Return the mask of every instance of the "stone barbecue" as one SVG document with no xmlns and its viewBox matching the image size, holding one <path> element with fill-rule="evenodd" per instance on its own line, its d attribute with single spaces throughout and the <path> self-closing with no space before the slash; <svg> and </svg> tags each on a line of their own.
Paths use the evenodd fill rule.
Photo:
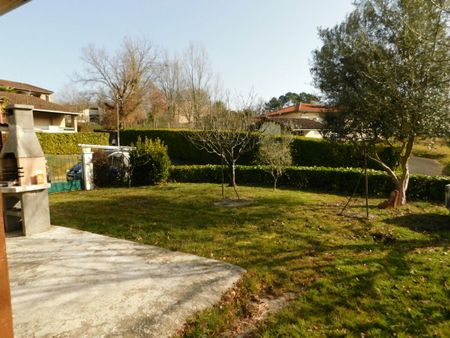
<svg viewBox="0 0 450 338">
<path fill-rule="evenodd" d="M 7 232 L 21 231 L 24 236 L 48 230 L 50 226 L 48 195 L 48 187 L 45 157 L 35 132 L 33 120 L 33 107 L 24 105 L 14 105 L 7 108 L 8 125 L 9 131 L 8 137 L 0 153 L 0 191 L 3 197 L 3 202 L 5 226 Z"/>
</svg>

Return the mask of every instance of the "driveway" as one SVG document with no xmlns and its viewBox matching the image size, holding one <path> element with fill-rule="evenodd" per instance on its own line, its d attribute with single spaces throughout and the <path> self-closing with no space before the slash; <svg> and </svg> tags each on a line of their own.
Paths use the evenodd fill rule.
<svg viewBox="0 0 450 338">
<path fill-rule="evenodd" d="M 444 167 L 440 162 L 434 159 L 425 158 L 413 156 L 411 156 L 409 163 L 409 169 L 412 174 L 419 174 L 433 176 L 437 176 L 442 175 Z"/>
<path fill-rule="evenodd" d="M 223 294 L 240 278 L 244 270 L 236 266 L 196 256 L 62 227 L 53 227 L 50 231 L 28 237 L 14 237 L 6 239 L 10 271 L 15 337 L 91 337 L 106 336 L 135 337 L 169 337 L 181 328 L 189 316 L 218 302 Z"/>
</svg>

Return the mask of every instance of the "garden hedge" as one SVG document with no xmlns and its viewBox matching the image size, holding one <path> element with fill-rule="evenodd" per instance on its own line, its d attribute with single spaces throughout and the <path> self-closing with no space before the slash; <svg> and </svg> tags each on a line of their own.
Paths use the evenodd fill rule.
<svg viewBox="0 0 450 338">
<path fill-rule="evenodd" d="M 305 167 L 289 167 L 279 181 L 279 186 L 283 187 L 321 191 L 329 193 L 350 194 L 354 189 L 357 183 L 361 178 L 359 193 L 363 193 L 363 181 L 361 169 L 347 168 Z M 418 175 L 413 175 L 410 180 L 410 184 L 407 194 L 409 198 L 438 202 L 443 202 L 445 185 L 450 183 L 450 177 L 434 177 Z M 187 182 L 198 183 L 202 182 L 221 183 L 221 173 L 220 166 L 214 165 L 192 165 L 190 166 L 171 166 L 170 179 L 176 182 Z M 261 186 L 273 186 L 273 180 L 267 168 L 262 166 L 237 166 L 237 183 L 242 185 Z M 390 178 L 382 171 L 368 170 L 369 182 L 369 193 L 373 196 L 388 196 L 394 187 Z"/>
<path fill-rule="evenodd" d="M 296 136 L 293 141 L 292 148 L 293 165 L 298 166 L 348 167 L 359 167 L 363 165 L 363 158 L 361 152 L 351 145 Z M 220 160 L 217 156 L 198 149 L 189 140 L 189 135 L 196 132 L 192 130 L 172 129 L 143 129 L 141 130 L 127 130 L 121 131 L 121 142 L 125 145 L 130 145 L 136 142 L 139 137 L 153 139 L 160 138 L 168 148 L 169 157 L 175 162 L 189 164 L 219 164 Z M 395 149 L 388 147 L 380 148 L 380 156 L 388 165 L 393 166 L 396 162 L 396 158 Z M 246 154 L 237 162 L 242 165 L 255 165 L 257 157 L 258 149 L 256 148 Z M 369 163 L 370 168 L 379 169 L 375 163 Z"/>
<path fill-rule="evenodd" d="M 109 133 L 85 132 L 87 133 L 36 133 L 44 153 L 46 154 L 63 155 L 79 154 L 81 150 L 78 144 L 84 144 L 107 145 L 109 144 Z"/>
</svg>

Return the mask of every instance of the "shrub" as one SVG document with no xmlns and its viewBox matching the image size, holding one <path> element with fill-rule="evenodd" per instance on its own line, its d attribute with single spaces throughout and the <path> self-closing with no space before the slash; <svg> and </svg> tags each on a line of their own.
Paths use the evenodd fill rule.
<svg viewBox="0 0 450 338">
<path fill-rule="evenodd" d="M 283 187 L 322 191 L 330 193 L 346 194 L 350 194 L 353 190 L 358 181 L 362 179 L 361 169 L 349 168 L 300 167 L 288 167 L 285 172 L 284 176 L 280 178 L 279 185 Z M 412 175 L 408 192 L 408 198 L 426 200 L 437 202 L 442 202 L 444 199 L 444 193 L 445 185 L 450 183 L 450 178 Z M 172 181 L 183 182 L 191 182 L 220 183 L 221 177 L 220 166 L 212 165 L 195 165 L 193 166 L 175 166 L 171 167 L 170 176 Z M 273 180 L 266 166 L 237 166 L 237 178 L 242 185 L 265 186 L 271 186 Z M 387 196 L 394 188 L 392 181 L 384 172 L 372 170 L 368 170 L 369 184 L 369 193 L 373 196 Z M 364 188 L 361 180 L 358 192 L 362 194 Z"/>
<path fill-rule="evenodd" d="M 312 139 L 296 136 L 291 145 L 291 152 L 294 166 L 300 166 L 347 167 L 361 167 L 363 164 L 363 157 L 360 150 L 349 144 L 338 143 L 324 140 Z M 190 164 L 220 164 L 220 158 L 203 150 L 196 148 L 189 140 L 189 134 L 197 132 L 192 130 L 168 129 L 146 129 L 142 130 L 127 130 L 121 131 L 121 140 L 124 145 L 130 145 L 136 142 L 139 137 L 153 139 L 159 138 L 168 148 L 168 153 L 171 159 Z M 387 147 L 380 147 L 379 154 L 383 161 L 391 166 L 395 166 L 397 157 L 395 148 Z M 244 165 L 250 165 L 257 162 L 259 148 L 255 147 L 252 151 L 243 155 L 239 160 L 239 164 Z M 376 163 L 370 162 L 369 166 L 374 169 L 380 169 Z"/>
<path fill-rule="evenodd" d="M 143 142 L 139 136 L 134 148 L 130 153 L 130 174 L 131 184 L 136 186 L 141 185 L 157 184 L 166 181 L 169 175 L 169 170 L 171 163 L 167 152 L 167 148 L 159 139 L 153 140 L 145 138 Z"/>
<path fill-rule="evenodd" d="M 101 133 L 91 132 L 89 133 L 36 133 L 44 153 L 46 154 L 63 155 L 79 154 L 81 150 L 78 144 L 84 144 L 109 145 L 109 133 Z"/>
</svg>

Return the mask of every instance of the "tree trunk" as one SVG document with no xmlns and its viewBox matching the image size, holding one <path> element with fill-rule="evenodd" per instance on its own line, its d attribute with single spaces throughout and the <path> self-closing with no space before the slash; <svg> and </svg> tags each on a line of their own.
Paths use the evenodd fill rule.
<svg viewBox="0 0 450 338">
<path fill-rule="evenodd" d="M 239 194 L 237 190 L 236 179 L 236 165 L 234 161 L 233 161 L 231 165 L 231 175 L 230 184 L 233 188 L 238 199 L 240 199 L 240 198 Z"/>
<path fill-rule="evenodd" d="M 222 156 L 221 158 L 221 185 L 222 199 L 225 199 L 224 189 L 225 191 L 224 184 L 224 160 Z"/>
<path fill-rule="evenodd" d="M 401 162 L 400 162 L 402 170 L 402 176 L 397 185 L 397 187 L 399 194 L 397 202 L 395 207 L 407 204 L 406 203 L 406 192 L 408 188 L 410 175 L 409 168 L 409 159 L 411 155 L 415 139 L 416 137 L 412 136 L 408 139 L 404 154 L 401 158 Z"/>
<path fill-rule="evenodd" d="M 405 153 L 400 158 L 400 164 L 402 172 L 401 177 L 396 176 L 392 170 L 388 172 L 393 179 L 396 185 L 396 190 L 394 190 L 388 200 L 379 205 L 379 207 L 384 208 L 394 207 L 394 208 L 405 205 L 407 201 L 406 198 L 406 193 L 408 188 L 410 176 L 409 167 L 408 163 L 412 152 L 413 145 L 416 137 L 412 136 L 408 138 L 405 148 Z"/>
<path fill-rule="evenodd" d="M 406 199 L 406 193 L 408 188 L 409 182 L 409 170 L 407 170 L 407 173 L 405 173 L 400 181 L 397 186 L 398 193 L 398 197 L 394 206 L 395 207 L 401 206 L 406 204 L 407 200 Z"/>
<path fill-rule="evenodd" d="M 231 164 L 229 164 L 229 185 L 230 187 L 234 187 L 237 185 L 236 182 L 236 166 L 235 162 L 231 162 Z"/>
</svg>

